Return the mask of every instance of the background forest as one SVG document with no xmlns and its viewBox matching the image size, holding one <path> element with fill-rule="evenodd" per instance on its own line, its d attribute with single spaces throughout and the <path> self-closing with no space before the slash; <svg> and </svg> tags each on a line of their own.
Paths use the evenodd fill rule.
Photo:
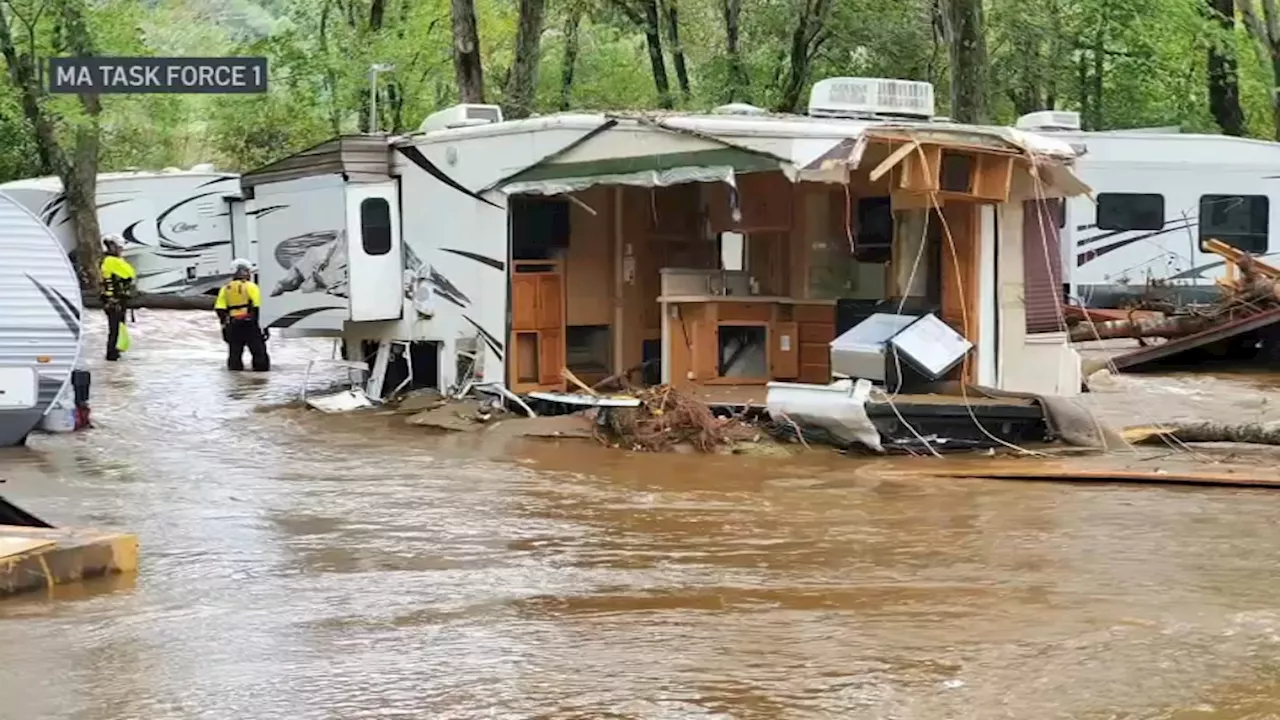
<svg viewBox="0 0 1280 720">
<path fill-rule="evenodd" d="M 1160 126 L 1274 138 L 1280 134 L 1280 105 L 1273 90 L 1280 72 L 1280 11 L 1272 0 L 404 0 L 1 0 L 0 44 L 9 82 L 0 84 L 0 180 L 82 170 L 177 166 L 213 161 L 220 169 L 246 170 L 339 133 L 367 128 L 370 64 L 395 65 L 379 77 L 379 125 L 385 131 L 412 130 L 432 111 L 462 99 L 502 104 L 509 117 L 574 108 L 706 108 L 732 100 L 780 111 L 803 110 L 812 81 L 835 74 L 928 80 L 938 86 L 939 114 L 970 121 L 1009 123 L 1021 113 L 1050 108 L 1079 110 L 1088 129 Z M 163 96 L 47 97 L 41 88 L 43 59 L 53 55 L 266 55 L 271 63 L 271 92 L 258 96 Z"/>
</svg>

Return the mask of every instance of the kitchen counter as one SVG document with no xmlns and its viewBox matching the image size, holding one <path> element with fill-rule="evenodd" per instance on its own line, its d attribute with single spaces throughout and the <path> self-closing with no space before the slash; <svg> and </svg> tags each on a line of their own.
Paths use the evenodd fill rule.
<svg viewBox="0 0 1280 720">
<path fill-rule="evenodd" d="M 660 303 L 672 304 L 693 303 L 752 303 L 794 305 L 804 305 L 835 306 L 835 300 L 793 298 L 780 296 L 746 295 L 721 295 L 700 294 L 696 295 L 683 295 L 661 296 L 656 299 Z"/>
</svg>

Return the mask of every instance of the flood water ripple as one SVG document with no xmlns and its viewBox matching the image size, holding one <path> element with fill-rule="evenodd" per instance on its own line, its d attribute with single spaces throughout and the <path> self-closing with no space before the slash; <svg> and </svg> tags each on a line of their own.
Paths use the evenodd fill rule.
<svg viewBox="0 0 1280 720">
<path fill-rule="evenodd" d="M 102 720 L 264 718 L 1255 718 L 1280 717 L 1280 517 L 1275 494 L 1257 490 L 1027 484 L 878 476 L 867 462 L 826 454 L 796 460 L 634 456 L 578 442 L 512 442 L 498 449 L 426 434 L 390 416 L 332 417 L 285 405 L 300 389 L 307 361 L 331 352 L 324 341 L 273 341 L 273 372 L 266 377 L 225 373 L 215 323 L 203 313 L 141 311 L 131 333 L 136 350 L 118 365 L 92 360 L 95 431 L 33 438 L 29 448 L 0 452 L 3 495 L 54 523 L 135 531 L 142 543 L 142 572 L 0 603 L 0 718 Z M 1114 420 L 1140 395 L 1147 410 L 1169 417 L 1248 411 L 1266 417 L 1275 386 L 1262 379 L 1118 378 L 1089 401 Z"/>
</svg>

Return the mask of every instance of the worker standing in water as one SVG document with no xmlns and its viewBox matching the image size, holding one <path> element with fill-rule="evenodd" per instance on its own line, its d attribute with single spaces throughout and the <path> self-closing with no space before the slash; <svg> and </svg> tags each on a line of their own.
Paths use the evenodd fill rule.
<svg viewBox="0 0 1280 720">
<path fill-rule="evenodd" d="M 261 304 L 261 294 L 258 285 L 251 280 L 252 266 L 247 260 L 237 259 L 232 262 L 233 279 L 218 292 L 214 307 L 221 323 L 224 341 L 228 344 L 227 369 L 234 371 L 244 371 L 243 353 L 246 346 L 250 352 L 253 371 L 268 371 L 270 363 L 266 345 L 266 332 L 259 326 L 259 315 Z"/>
<path fill-rule="evenodd" d="M 100 268 L 101 299 L 107 318 L 108 326 L 106 360 L 117 361 L 121 355 L 120 342 L 120 334 L 128 304 L 133 294 L 137 275 L 135 269 L 122 257 L 121 238 L 113 233 L 103 236 L 104 255 Z"/>
</svg>

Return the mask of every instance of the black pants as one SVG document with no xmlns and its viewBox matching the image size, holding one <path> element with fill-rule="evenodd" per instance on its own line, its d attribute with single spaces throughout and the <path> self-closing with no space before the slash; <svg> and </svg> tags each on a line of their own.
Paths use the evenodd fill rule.
<svg viewBox="0 0 1280 720">
<path fill-rule="evenodd" d="M 270 361 L 261 328 L 255 320 L 231 320 L 226 327 L 224 336 L 228 344 L 228 355 L 227 366 L 230 371 L 244 371 L 243 358 L 244 348 L 248 348 L 251 356 L 252 370 L 257 371 L 269 371 Z"/>
<path fill-rule="evenodd" d="M 119 360 L 120 352 L 117 347 L 120 325 L 125 319 L 125 308 L 120 305 L 109 304 L 104 307 L 108 325 L 106 359 L 110 361 Z"/>
</svg>

